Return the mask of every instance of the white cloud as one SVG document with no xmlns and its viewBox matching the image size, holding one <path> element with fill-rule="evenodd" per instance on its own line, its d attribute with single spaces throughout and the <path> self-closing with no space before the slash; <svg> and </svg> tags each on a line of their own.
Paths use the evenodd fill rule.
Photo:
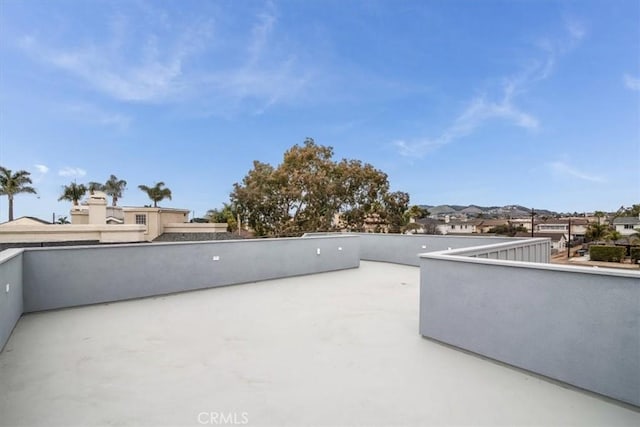
<svg viewBox="0 0 640 427">
<path fill-rule="evenodd" d="M 149 103 L 180 103 L 194 106 L 193 99 L 201 100 L 204 105 L 198 105 L 199 113 L 223 114 L 229 110 L 247 110 L 258 114 L 275 104 L 295 100 L 310 80 L 309 74 L 297 59 L 294 48 L 274 36 L 278 22 L 277 14 L 274 5 L 268 2 L 264 9 L 255 15 L 253 24 L 245 31 L 239 28 L 243 38 L 239 40 L 235 34 L 222 34 L 214 39 L 214 20 L 222 20 L 223 16 L 204 19 L 196 16 L 181 22 L 179 18 L 168 20 L 164 13 L 147 4 L 139 5 L 139 10 L 149 28 L 143 33 L 131 22 L 119 15 L 110 20 L 106 40 L 79 40 L 72 46 L 55 46 L 45 40 L 29 36 L 23 37 L 19 45 L 31 58 L 72 75 L 102 94 L 119 101 Z M 114 114 L 102 117 L 104 123 L 126 128 L 129 119 L 125 116 Z"/>
<path fill-rule="evenodd" d="M 570 40 L 569 43 L 573 43 L 581 41 L 587 34 L 587 30 L 586 26 L 583 22 L 578 20 L 574 18 L 569 18 L 565 20 L 566 28 L 570 36 Z"/>
<path fill-rule="evenodd" d="M 509 84 L 504 87 L 503 99 L 496 101 L 490 101 L 483 97 L 476 97 L 469 103 L 467 108 L 436 138 L 424 138 L 409 142 L 402 140 L 393 141 L 401 156 L 414 157 L 421 157 L 439 147 L 471 134 L 483 124 L 491 120 L 500 120 L 516 126 L 530 130 L 535 130 L 540 126 L 537 118 L 530 114 L 522 111 L 512 103 L 513 87 Z"/>
<path fill-rule="evenodd" d="M 49 167 L 43 164 L 35 164 L 34 167 L 36 171 L 37 172 L 34 172 L 32 177 L 34 185 L 35 184 L 40 184 L 45 178 L 45 177 L 49 170 Z"/>
<path fill-rule="evenodd" d="M 55 47 L 31 36 L 23 37 L 18 45 L 33 58 L 55 68 L 62 70 L 83 81 L 96 90 L 118 100 L 138 102 L 162 102 L 182 93 L 185 85 L 184 66 L 185 61 L 204 48 L 212 32 L 212 25 L 209 21 L 191 22 L 179 29 L 156 24 L 150 31 L 143 34 L 136 34 L 136 25 L 118 15 L 110 21 L 107 40 L 77 40 L 73 47 Z M 144 13 L 152 13 L 149 9 Z"/>
<path fill-rule="evenodd" d="M 309 71 L 301 67 L 295 53 L 288 47 L 279 46 L 275 36 L 278 20 L 276 11 L 272 4 L 268 2 L 266 10 L 258 13 L 249 33 L 250 37 L 246 40 L 242 46 L 245 56 L 237 66 L 217 71 L 207 73 L 204 77 L 202 82 L 204 86 L 213 89 L 213 95 L 226 100 L 219 105 L 225 105 L 227 109 L 248 109 L 255 114 L 261 114 L 272 105 L 292 101 L 297 98 L 307 86 L 311 78 Z"/>
<path fill-rule="evenodd" d="M 599 183 L 606 182 L 606 179 L 600 176 L 591 174 L 578 170 L 571 166 L 561 161 L 557 161 L 553 162 L 547 163 L 547 167 L 556 175 L 575 178 L 586 181 Z"/>
<path fill-rule="evenodd" d="M 74 167 L 64 167 L 58 171 L 58 175 L 60 176 L 67 177 L 83 177 L 87 174 L 86 170 L 80 168 Z"/>
<path fill-rule="evenodd" d="M 628 74 L 624 74 L 624 84 L 628 89 L 636 91 L 640 91 L 640 78 L 636 78 Z"/>
<path fill-rule="evenodd" d="M 490 96 L 484 95 L 473 98 L 468 104 L 466 109 L 453 120 L 438 136 L 431 138 L 419 138 L 411 141 L 403 140 L 397 140 L 392 143 L 400 155 L 410 157 L 421 157 L 439 147 L 471 134 L 485 123 L 491 121 L 500 121 L 529 130 L 535 130 L 539 128 L 539 120 L 532 114 L 522 110 L 515 102 L 517 98 L 522 96 L 534 83 L 548 78 L 552 73 L 558 56 L 573 48 L 586 34 L 586 28 L 577 21 L 571 21 L 566 23 L 567 38 L 555 41 L 545 40 L 539 42 L 538 46 L 544 53 L 543 57 L 532 60 L 529 65 L 519 73 L 505 79 L 497 94 Z"/>
<path fill-rule="evenodd" d="M 92 104 L 80 103 L 67 105 L 64 109 L 67 113 L 75 119 L 78 119 L 82 121 L 99 125 L 114 127 L 121 130 L 128 128 L 131 122 L 131 118 L 126 115 L 114 112 L 108 112 Z"/>
</svg>

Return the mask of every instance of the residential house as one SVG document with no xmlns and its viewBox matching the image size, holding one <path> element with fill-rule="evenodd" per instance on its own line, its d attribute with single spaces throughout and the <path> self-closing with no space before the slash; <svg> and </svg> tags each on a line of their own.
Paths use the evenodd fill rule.
<svg viewBox="0 0 640 427">
<path fill-rule="evenodd" d="M 209 233 L 226 232 L 227 224 L 197 223 L 188 223 L 189 210 L 159 207 L 130 207 L 106 206 L 106 195 L 98 190 L 91 195 L 86 203 L 75 207 L 71 209 L 72 224 L 77 225 L 83 224 L 110 225 L 136 225 L 144 227 L 142 240 L 152 241 L 164 233 Z"/>
<path fill-rule="evenodd" d="M 24 226 L 43 225 L 51 225 L 51 223 L 47 221 L 35 217 L 27 216 L 23 216 L 10 221 L 8 221 L 0 224 L 0 227 Z"/>
<path fill-rule="evenodd" d="M 640 215 L 637 217 L 618 217 L 613 220 L 613 225 L 618 232 L 623 236 L 629 236 L 635 233 L 640 232 Z"/>
<path fill-rule="evenodd" d="M 419 226 L 411 233 L 426 234 L 442 234 L 440 228 L 439 228 L 443 221 L 428 217 L 430 218 L 421 218 L 414 221 Z"/>
<path fill-rule="evenodd" d="M 166 232 L 174 237 L 188 237 L 181 240 L 187 240 L 195 235 L 202 239 L 214 240 L 218 238 L 217 233 L 227 232 L 227 223 L 187 223 L 190 210 L 182 209 L 139 207 L 107 207 L 106 196 L 103 192 L 96 191 L 86 202 L 71 209 L 71 224 L 53 224 L 31 217 L 22 217 L 8 223 L 0 224 L 0 243 L 14 247 L 23 244 L 39 244 L 59 242 L 82 244 L 151 242 Z"/>
<path fill-rule="evenodd" d="M 534 232 L 534 238 L 549 238 L 551 241 L 551 251 L 561 252 L 567 250 L 567 238 L 565 234 L 561 233 L 538 232 Z M 528 237 L 532 237 L 530 233 L 524 232 L 518 232 L 514 237 L 520 237 L 524 238 Z"/>
<path fill-rule="evenodd" d="M 523 227 L 530 232 L 532 228 L 532 222 L 531 218 L 514 218 L 509 220 L 509 223 L 516 227 L 522 226 Z"/>
<path fill-rule="evenodd" d="M 442 234 L 465 234 L 478 233 L 478 227 L 482 222 L 482 220 L 460 221 L 462 220 L 450 220 L 447 216 L 444 223 L 439 224 L 438 228 Z"/>
<path fill-rule="evenodd" d="M 548 219 L 535 223 L 534 228 L 534 232 L 541 233 L 565 234 L 569 238 L 572 240 L 579 238 L 584 238 L 589 222 L 583 218 L 554 218 L 552 219 Z"/>
</svg>

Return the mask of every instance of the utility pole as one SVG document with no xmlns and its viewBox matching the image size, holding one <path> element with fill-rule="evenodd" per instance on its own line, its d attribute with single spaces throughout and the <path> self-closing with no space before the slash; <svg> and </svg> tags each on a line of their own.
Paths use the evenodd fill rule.
<svg viewBox="0 0 640 427">
<path fill-rule="evenodd" d="M 534 219 L 535 213 L 534 208 L 531 208 L 531 236 L 533 239 L 534 235 Z"/>
<path fill-rule="evenodd" d="M 570 258 L 571 240 L 571 218 L 569 218 L 568 227 L 568 233 L 567 252 L 567 256 L 568 260 Z"/>
</svg>

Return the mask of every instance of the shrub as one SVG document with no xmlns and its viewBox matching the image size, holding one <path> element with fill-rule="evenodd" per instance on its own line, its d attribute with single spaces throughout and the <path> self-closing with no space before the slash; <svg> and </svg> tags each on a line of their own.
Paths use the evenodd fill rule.
<svg viewBox="0 0 640 427">
<path fill-rule="evenodd" d="M 592 245 L 589 250 L 590 259 L 593 261 L 620 262 L 624 259 L 626 251 L 624 247 L 608 246 L 600 246 Z"/>
<path fill-rule="evenodd" d="M 632 262 L 636 263 L 639 259 L 640 261 L 640 247 L 632 247 L 630 253 L 630 257 L 631 255 Z"/>
</svg>

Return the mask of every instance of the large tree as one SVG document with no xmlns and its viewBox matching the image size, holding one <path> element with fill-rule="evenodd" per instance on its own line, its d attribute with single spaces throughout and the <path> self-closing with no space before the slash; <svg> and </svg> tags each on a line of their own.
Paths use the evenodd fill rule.
<svg viewBox="0 0 640 427">
<path fill-rule="evenodd" d="M 139 189 L 147 193 L 148 197 L 153 201 L 155 207 L 157 207 L 157 203 L 165 199 L 172 200 L 172 194 L 170 188 L 164 188 L 166 183 L 162 182 L 158 182 L 152 187 L 144 185 L 138 185 Z"/>
<path fill-rule="evenodd" d="M 14 204 L 14 195 L 21 193 L 27 193 L 36 194 L 36 190 L 28 184 L 32 184 L 32 181 L 30 177 L 30 173 L 24 170 L 20 170 L 14 173 L 10 169 L 0 166 L 0 195 L 4 195 L 8 196 L 8 220 L 11 221 L 14 219 L 14 214 L 13 210 Z"/>
<path fill-rule="evenodd" d="M 78 184 L 75 182 L 73 182 L 68 185 L 63 187 L 63 194 L 59 197 L 58 201 L 67 200 L 72 202 L 74 206 L 78 206 L 80 200 L 87 192 L 87 187 L 83 184 Z"/>
<path fill-rule="evenodd" d="M 363 230 L 365 219 L 375 216 L 383 220 L 395 218 L 396 212 L 391 209 L 402 210 L 401 217 L 407 208 L 408 198 L 399 201 L 396 193 L 389 194 L 387 175 L 368 164 L 355 160 L 333 161 L 333 148 L 316 144 L 313 139 L 307 138 L 302 145 L 295 145 L 284 153 L 283 162 L 276 167 L 256 161 L 241 183 L 235 183 L 231 196 L 232 203 L 258 235 L 290 236 L 299 235 L 305 232 L 326 231 L 342 228 L 353 230 Z M 400 202 L 401 207 L 393 205 Z"/>
<path fill-rule="evenodd" d="M 118 199 L 123 197 L 123 193 L 126 188 L 127 181 L 118 179 L 113 173 L 104 185 L 101 190 L 105 192 L 108 195 L 112 197 L 112 206 L 117 206 Z M 100 190 L 100 188 L 96 187 L 94 189 Z"/>
<path fill-rule="evenodd" d="M 388 224 L 388 230 L 392 233 L 399 233 L 405 231 L 406 227 L 409 222 L 409 217 L 407 213 L 409 206 L 409 193 L 398 191 L 385 195 L 384 199 L 384 218 Z"/>
</svg>

